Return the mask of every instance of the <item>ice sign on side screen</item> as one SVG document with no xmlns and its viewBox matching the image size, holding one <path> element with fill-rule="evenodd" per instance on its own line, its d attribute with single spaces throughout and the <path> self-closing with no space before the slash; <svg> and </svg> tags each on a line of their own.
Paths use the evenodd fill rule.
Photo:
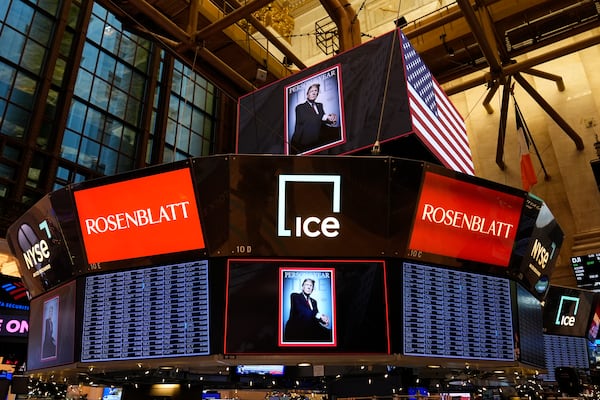
<svg viewBox="0 0 600 400">
<path fill-rule="evenodd" d="M 575 325 L 577 312 L 579 307 L 579 298 L 570 296 L 561 296 L 560 302 L 556 316 L 555 324 L 559 326 L 572 327 Z"/>
</svg>

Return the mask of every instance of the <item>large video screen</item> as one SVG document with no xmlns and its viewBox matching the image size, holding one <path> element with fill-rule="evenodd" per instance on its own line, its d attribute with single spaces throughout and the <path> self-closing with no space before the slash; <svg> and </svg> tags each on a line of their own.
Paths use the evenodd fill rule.
<svg viewBox="0 0 600 400">
<path fill-rule="evenodd" d="M 233 260 L 228 261 L 225 353 L 236 354 L 263 353 L 297 353 L 316 351 L 320 353 L 388 353 L 389 349 L 385 294 L 386 290 L 384 265 L 382 261 L 313 260 L 309 261 L 289 260 Z"/>
<path fill-rule="evenodd" d="M 590 366 L 587 341 L 585 338 L 545 334 L 544 339 L 545 359 L 547 374 L 540 374 L 541 379 L 548 382 L 556 381 L 555 371 L 557 367 L 562 367 L 566 366 L 574 368 L 587 370 Z"/>
<path fill-rule="evenodd" d="M 541 368 L 545 367 L 544 351 L 542 306 L 535 296 L 528 291 L 519 284 L 515 284 L 516 290 L 517 321 L 515 332 L 515 349 L 518 361 Z"/>
<path fill-rule="evenodd" d="M 443 264 L 456 265 L 458 259 L 505 268 L 509 264 L 524 199 L 514 194 L 496 190 L 460 179 L 428 171 L 425 175 L 408 247 L 407 257 Z"/>
<path fill-rule="evenodd" d="M 210 351 L 209 328 L 209 307 L 208 264 L 206 260 L 176 264 L 156 266 L 89 276 L 85 278 L 85 290 L 83 320 L 83 331 L 81 361 L 96 361 L 183 356 L 192 355 L 208 355 Z"/>
<path fill-rule="evenodd" d="M 36 203 L 30 210 L 9 227 L 7 234 L 7 240 L 12 252 L 19 261 L 19 269 L 22 279 L 30 294 L 34 297 L 70 279 L 76 274 L 71 257 L 63 236 L 63 232 L 51 201 L 51 196 L 47 195 Z"/>
<path fill-rule="evenodd" d="M 511 260 L 511 267 L 512 277 L 516 278 L 522 285 L 540 300 L 544 299 L 547 293 L 551 276 L 564 238 L 563 232 L 547 205 L 540 199 L 529 192 L 525 200 L 518 228 Z"/>
<path fill-rule="evenodd" d="M 548 291 L 545 302 L 543 314 L 544 324 L 544 333 L 556 335 L 586 337 L 588 331 L 590 318 L 592 317 L 592 308 L 594 300 L 594 292 L 572 288 L 556 286 L 551 285 Z"/>
<path fill-rule="evenodd" d="M 102 268 L 104 264 L 117 261 L 172 253 L 205 249 L 205 244 L 195 194 L 195 190 L 190 169 L 186 167 L 122 181 L 91 187 L 83 186 L 73 192 L 77 209 L 82 237 L 88 264 L 92 265 L 95 270 Z"/>
<path fill-rule="evenodd" d="M 390 163 L 389 159 L 372 157 L 275 157 L 241 156 L 232 158 L 230 162 L 231 176 L 229 237 L 223 248 L 211 248 L 211 254 L 230 254 L 234 256 L 271 257 L 370 258 L 380 256 L 387 246 L 389 195 L 388 191 Z M 395 165 L 399 170 L 404 166 L 399 160 Z M 414 182 L 417 191 L 419 182 Z M 367 200 L 370 207 L 364 207 Z"/>
<path fill-rule="evenodd" d="M 72 281 L 56 288 L 42 295 L 31 300 L 31 308 L 29 324 L 29 334 L 27 364 L 28 370 L 32 370 L 57 366 L 74 362 L 75 346 L 76 282 Z"/>
<path fill-rule="evenodd" d="M 511 361 L 515 360 L 514 336 L 510 292 L 510 281 L 506 279 L 447 269 L 426 265 L 404 262 L 403 270 L 402 296 L 405 300 L 403 304 L 403 354 L 417 356 L 479 359 Z M 392 287 L 399 287 L 395 283 Z"/>
</svg>

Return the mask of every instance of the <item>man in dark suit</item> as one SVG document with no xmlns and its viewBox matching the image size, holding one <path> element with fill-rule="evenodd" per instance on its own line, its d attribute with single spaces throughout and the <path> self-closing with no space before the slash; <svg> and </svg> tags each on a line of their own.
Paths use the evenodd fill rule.
<svg viewBox="0 0 600 400">
<path fill-rule="evenodd" d="M 306 102 L 298 104 L 295 109 L 296 119 L 294 132 L 291 139 L 290 154 L 299 154 L 326 144 L 339 139 L 339 127 L 337 127 L 337 115 L 332 113 L 326 114 L 322 103 L 316 101 L 318 95 L 320 90 L 320 84 L 315 83 L 309 86 L 306 96 Z"/>
<path fill-rule="evenodd" d="M 47 313 L 45 320 L 44 335 L 42 353 L 42 358 L 48 358 L 56 356 L 56 345 L 54 327 L 54 307 L 50 306 Z"/>
<path fill-rule="evenodd" d="M 313 292 L 315 280 L 307 278 L 302 283 L 302 293 L 291 293 L 291 301 L 290 314 L 284 330 L 284 341 L 290 341 L 294 342 L 299 341 L 303 342 L 307 341 L 324 342 L 332 340 L 331 330 L 327 327 L 330 321 L 328 316 L 319 312 L 318 308 L 317 301 L 310 296 Z"/>
</svg>

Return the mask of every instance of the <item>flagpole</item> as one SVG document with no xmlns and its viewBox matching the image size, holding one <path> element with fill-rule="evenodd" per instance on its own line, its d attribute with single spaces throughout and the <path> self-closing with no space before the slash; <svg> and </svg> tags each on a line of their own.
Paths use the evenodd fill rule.
<svg viewBox="0 0 600 400">
<path fill-rule="evenodd" d="M 523 124 L 524 132 L 532 144 L 537 157 L 540 163 L 542 169 L 544 173 L 544 179 L 547 181 L 551 179 L 551 177 L 548 173 L 543 162 L 540 154 L 533 138 L 528 128 L 525 120 L 517 103 L 515 98 L 514 93 L 511 92 L 513 99 L 516 111 L 519 115 Z"/>
</svg>

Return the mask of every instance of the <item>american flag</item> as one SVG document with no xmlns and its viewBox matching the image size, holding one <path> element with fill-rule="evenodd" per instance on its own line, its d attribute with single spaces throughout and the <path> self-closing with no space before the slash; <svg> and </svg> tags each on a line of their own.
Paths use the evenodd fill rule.
<svg viewBox="0 0 600 400">
<path fill-rule="evenodd" d="M 409 103 L 414 132 L 443 165 L 453 170 L 473 175 L 474 167 L 464 121 L 461 116 L 433 77 L 430 72 L 404 34 L 400 32 L 402 44 L 402 50 L 408 87 Z"/>
</svg>

